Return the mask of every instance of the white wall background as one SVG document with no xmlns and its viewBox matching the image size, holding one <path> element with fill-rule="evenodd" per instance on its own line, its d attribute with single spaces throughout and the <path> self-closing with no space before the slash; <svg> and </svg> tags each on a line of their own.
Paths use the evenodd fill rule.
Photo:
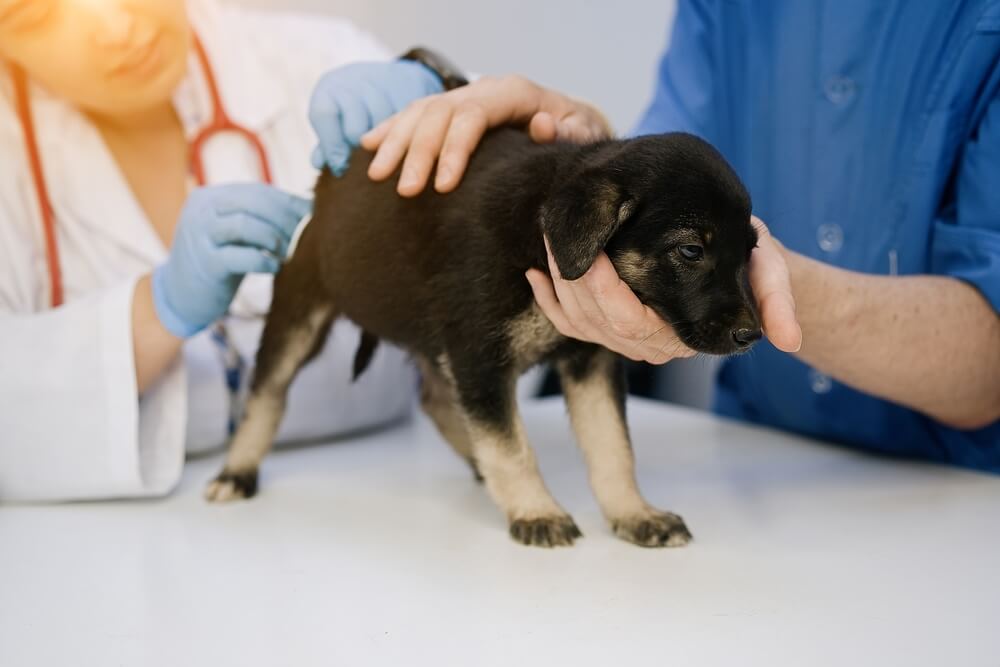
<svg viewBox="0 0 1000 667">
<path fill-rule="evenodd" d="M 348 18 L 374 34 L 399 53 L 418 43 L 439 50 L 466 71 L 488 74 L 519 73 L 548 86 L 594 103 L 606 113 L 619 133 L 629 132 L 652 95 L 656 66 L 665 47 L 677 0 L 511 0 L 487 2 L 470 0 L 238 0 L 244 4 L 271 9 L 324 12 Z M 707 360 L 673 361 L 659 379 L 661 395 L 677 402 L 704 408 L 709 403 L 714 362 Z"/>
<path fill-rule="evenodd" d="M 675 10 L 675 0 L 512 0 L 486 2 L 471 0 L 242 0 L 243 4 L 267 8 L 327 12 L 350 18 L 399 52 L 419 43 L 443 52 L 464 70 L 487 74 L 516 73 L 595 103 L 606 113 L 619 132 L 628 132 L 651 96 L 656 66 Z"/>
</svg>

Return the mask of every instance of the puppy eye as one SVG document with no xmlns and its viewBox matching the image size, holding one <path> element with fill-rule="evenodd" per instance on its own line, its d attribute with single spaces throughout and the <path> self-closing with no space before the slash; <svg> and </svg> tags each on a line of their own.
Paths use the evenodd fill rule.
<svg viewBox="0 0 1000 667">
<path fill-rule="evenodd" d="M 702 247 L 698 245 L 688 244 L 678 246 L 678 250 L 682 257 L 690 261 L 701 261 L 704 256 L 704 251 Z"/>
</svg>

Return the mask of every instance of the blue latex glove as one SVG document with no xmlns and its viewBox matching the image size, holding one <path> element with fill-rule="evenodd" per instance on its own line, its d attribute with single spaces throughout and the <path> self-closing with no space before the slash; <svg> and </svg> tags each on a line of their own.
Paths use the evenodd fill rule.
<svg viewBox="0 0 1000 667">
<path fill-rule="evenodd" d="M 194 191 L 189 197 L 182 211 L 168 260 L 153 272 L 152 285 L 156 313 L 167 330 L 179 337 L 186 338 L 198 332 L 225 314 L 245 273 L 277 273 L 297 223 L 313 208 L 311 202 L 267 185 L 254 183 L 205 187 Z"/>
<path fill-rule="evenodd" d="M 403 109 L 414 100 L 444 91 L 436 74 L 422 64 L 410 61 L 356 63 L 338 68 L 326 73 L 317 84 L 310 99 L 309 118 L 320 142 L 313 152 L 311 160 L 314 167 L 320 170 L 325 163 L 337 177 L 346 170 L 351 150 L 359 145 L 361 136 L 381 122 Z"/>
</svg>

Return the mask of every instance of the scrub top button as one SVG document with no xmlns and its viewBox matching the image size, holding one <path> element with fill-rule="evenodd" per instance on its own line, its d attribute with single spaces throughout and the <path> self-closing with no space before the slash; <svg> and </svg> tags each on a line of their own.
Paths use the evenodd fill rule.
<svg viewBox="0 0 1000 667">
<path fill-rule="evenodd" d="M 829 78 L 824 85 L 824 91 L 825 95 L 830 102 L 838 106 L 846 103 L 855 95 L 857 88 L 856 82 L 852 78 L 836 75 Z"/>
<path fill-rule="evenodd" d="M 817 394 L 825 394 L 830 392 L 833 386 L 833 381 L 829 376 L 814 370 L 810 370 L 809 375 L 809 379 L 811 390 Z"/>
<path fill-rule="evenodd" d="M 841 227 L 836 224 L 820 224 L 817 229 L 817 241 L 820 248 L 825 252 L 830 253 L 834 253 L 840 250 L 843 245 L 844 239 L 844 233 Z"/>
</svg>

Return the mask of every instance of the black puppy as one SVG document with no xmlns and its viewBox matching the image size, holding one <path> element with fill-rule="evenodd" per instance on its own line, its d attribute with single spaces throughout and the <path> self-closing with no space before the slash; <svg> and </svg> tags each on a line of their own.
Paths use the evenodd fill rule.
<svg viewBox="0 0 1000 667">
<path fill-rule="evenodd" d="M 512 536 L 521 543 L 548 546 L 571 544 L 581 534 L 571 517 L 553 499 L 542 480 L 515 404 L 515 379 L 538 362 L 551 362 L 560 375 L 575 433 L 589 465 L 591 484 L 616 535 L 642 546 L 677 546 L 691 539 L 681 518 L 650 506 L 639 493 L 624 412 L 625 387 L 619 358 L 604 348 L 561 336 L 536 306 L 524 273 L 531 267 L 547 269 L 544 233 L 563 278 L 579 279 L 603 248 L 638 297 L 671 325 L 684 343 L 701 353 L 726 354 L 745 351 L 762 335 L 747 276 L 749 258 L 758 236 L 750 223 L 750 198 L 735 173 L 711 146 L 688 134 L 671 134 L 582 145 L 536 145 L 521 132 L 507 128 L 490 133 L 472 158 L 460 189 L 446 196 L 428 192 L 409 200 L 395 195 L 393 180 L 374 184 L 365 174 L 372 155 L 358 152 L 344 178 L 324 173 L 317 184 L 314 215 L 294 256 L 277 275 L 246 414 L 230 446 L 224 470 L 206 491 L 207 498 L 218 501 L 254 495 L 259 467 L 284 412 L 287 388 L 301 366 L 320 350 L 334 319 L 347 316 L 364 330 L 354 372 L 362 373 L 380 337 L 406 349 L 416 358 L 423 375 L 422 405 L 448 442 L 472 466 L 508 519 Z"/>
</svg>

